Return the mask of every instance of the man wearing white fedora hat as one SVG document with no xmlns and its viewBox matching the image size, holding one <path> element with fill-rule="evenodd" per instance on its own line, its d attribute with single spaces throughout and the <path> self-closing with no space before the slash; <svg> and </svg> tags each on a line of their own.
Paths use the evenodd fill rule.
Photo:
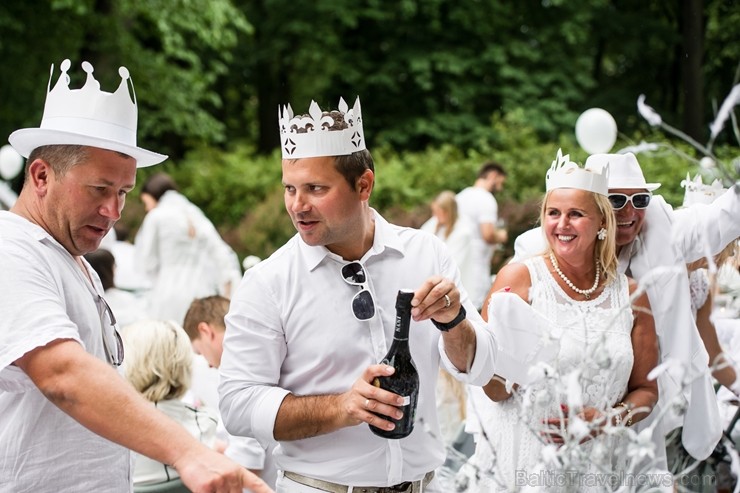
<svg viewBox="0 0 740 493">
<path fill-rule="evenodd" d="M 683 424 L 682 442 L 689 453 L 700 461 L 708 457 L 720 439 L 721 424 L 708 368 L 708 357 L 691 314 L 690 295 L 686 264 L 709 254 L 716 254 L 740 234 L 740 188 L 736 185 L 710 205 L 696 205 L 702 210 L 673 210 L 662 197 L 652 194 L 661 184 L 647 183 L 634 153 L 621 154 L 596 154 L 589 157 L 585 164 L 610 163 L 609 198 L 614 208 L 617 222 L 616 237 L 620 271 L 628 273 L 647 290 L 659 339 L 662 362 L 678 362 L 678 366 L 659 375 L 660 399 L 657 408 L 641 426 L 648 426 L 665 415 L 657 429 L 664 433 L 653 433 L 659 452 L 665 459 L 664 434 Z M 515 243 L 515 262 L 544 250 L 544 239 L 539 227 L 519 235 Z M 681 416 L 668 412 L 662 413 L 661 408 L 675 404 L 685 406 L 685 414 Z"/>
<path fill-rule="evenodd" d="M 128 70 L 120 68 L 121 83 L 114 93 L 102 92 L 88 62 L 81 64 L 88 77 L 82 89 L 69 89 L 69 59 L 61 64 L 62 75 L 48 94 L 40 128 L 18 129 L 8 140 L 27 159 L 23 189 L 11 211 L 0 211 L 0 341 L 0 492 L 35 491 L 131 491 L 131 449 L 176 468 L 186 486 L 193 492 L 241 492 L 244 486 L 260 492 L 272 491 L 259 479 L 221 455 L 204 447 L 179 425 L 165 417 L 126 384 L 115 368 L 123 363 L 123 349 L 114 315 L 105 301 L 100 280 L 82 255 L 95 250 L 120 215 L 127 195 L 134 187 L 137 167 L 154 165 L 168 157 L 136 146 L 137 107 L 130 91 Z"/>
</svg>

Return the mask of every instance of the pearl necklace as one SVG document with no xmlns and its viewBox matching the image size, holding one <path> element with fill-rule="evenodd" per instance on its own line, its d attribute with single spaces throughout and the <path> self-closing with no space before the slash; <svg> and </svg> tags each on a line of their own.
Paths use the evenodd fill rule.
<svg viewBox="0 0 740 493">
<path fill-rule="evenodd" d="M 577 288 L 574 284 L 561 270 L 553 253 L 551 251 L 549 255 L 552 264 L 554 268 L 559 275 L 562 280 L 574 291 L 585 296 L 588 301 L 591 294 L 595 292 L 599 285 L 600 275 L 600 266 L 597 261 L 595 267 L 596 271 L 595 280 L 593 286 L 588 289 L 583 289 Z"/>
</svg>

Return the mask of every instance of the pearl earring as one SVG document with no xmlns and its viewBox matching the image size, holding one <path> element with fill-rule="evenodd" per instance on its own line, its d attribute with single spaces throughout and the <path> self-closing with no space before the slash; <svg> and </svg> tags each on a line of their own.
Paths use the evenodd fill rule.
<svg viewBox="0 0 740 493">
<path fill-rule="evenodd" d="M 603 227 L 598 231 L 597 236 L 598 240 L 602 240 L 606 239 L 607 235 L 607 230 Z"/>
</svg>

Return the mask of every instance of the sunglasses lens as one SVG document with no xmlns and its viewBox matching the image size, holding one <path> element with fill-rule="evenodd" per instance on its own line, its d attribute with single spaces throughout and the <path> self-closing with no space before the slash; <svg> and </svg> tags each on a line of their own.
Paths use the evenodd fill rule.
<svg viewBox="0 0 740 493">
<path fill-rule="evenodd" d="M 624 195 L 616 194 L 607 196 L 612 206 L 615 210 L 619 210 L 625 206 L 628 198 Z"/>
<path fill-rule="evenodd" d="M 366 290 L 363 290 L 356 294 L 352 301 L 352 307 L 355 317 L 359 320 L 369 320 L 375 315 L 375 309 L 374 302 L 370 292 Z"/>
<path fill-rule="evenodd" d="M 650 203 L 651 195 L 649 194 L 636 194 L 632 196 L 632 203 L 635 209 L 643 209 L 647 207 Z"/>
<path fill-rule="evenodd" d="M 366 282 L 366 277 L 362 265 L 356 262 L 354 262 L 344 266 L 342 269 L 342 275 L 346 281 L 355 284 L 362 284 Z"/>
<path fill-rule="evenodd" d="M 112 363 L 116 366 L 120 366 L 123 362 L 124 358 L 124 345 L 120 333 L 114 329 L 115 336 L 116 340 L 116 353 L 117 359 Z"/>
</svg>

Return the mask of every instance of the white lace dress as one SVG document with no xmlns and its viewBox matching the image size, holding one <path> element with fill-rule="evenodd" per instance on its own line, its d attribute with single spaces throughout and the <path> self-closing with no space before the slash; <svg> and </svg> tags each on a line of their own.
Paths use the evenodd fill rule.
<svg viewBox="0 0 740 493">
<path fill-rule="evenodd" d="M 706 302 L 709 295 L 709 281 L 707 269 L 698 269 L 689 273 L 689 282 L 691 298 L 691 308 L 695 320 L 698 311 Z"/>
<path fill-rule="evenodd" d="M 518 388 L 507 401 L 491 403 L 483 413 L 485 435 L 479 439 L 475 453 L 458 477 L 458 486 L 465 491 L 610 491 L 602 484 L 593 485 L 594 481 L 612 481 L 619 472 L 624 454 L 617 436 L 601 436 L 579 445 L 577 440 L 571 440 L 566 448 L 545 444 L 539 433 L 545 428 L 541 421 L 550 418 L 563 418 L 561 404 L 576 403 L 600 409 L 608 409 L 620 402 L 626 391 L 633 363 L 631 336 L 633 317 L 630 307 L 627 277 L 620 275 L 608 285 L 598 297 L 587 301 L 576 301 L 569 297 L 551 276 L 542 256 L 525 260 L 532 280 L 530 303 L 533 309 L 547 318 L 560 336 L 558 356 L 546 376 L 527 388 Z"/>
</svg>

